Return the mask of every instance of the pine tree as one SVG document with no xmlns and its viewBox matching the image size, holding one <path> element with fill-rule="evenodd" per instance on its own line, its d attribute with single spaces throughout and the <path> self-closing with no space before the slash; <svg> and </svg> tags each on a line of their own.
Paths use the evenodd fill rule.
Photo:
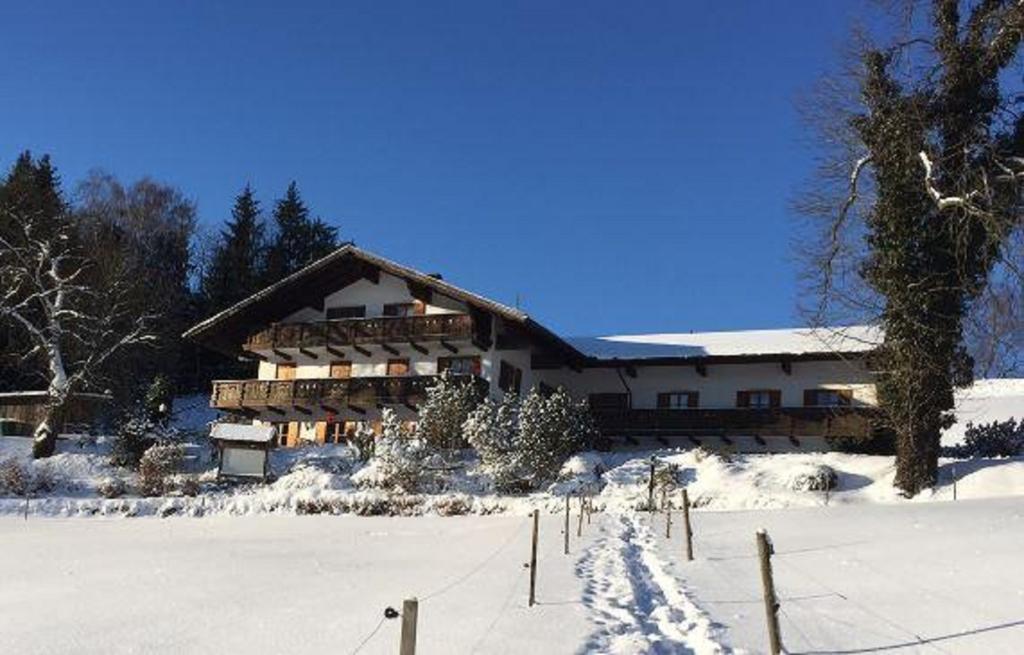
<svg viewBox="0 0 1024 655">
<path fill-rule="evenodd" d="M 251 187 L 247 185 L 236 198 L 232 211 L 232 217 L 220 235 L 220 242 L 214 251 L 207 271 L 202 282 L 204 299 L 210 313 L 224 309 L 250 296 L 260 289 L 264 275 L 263 257 L 264 241 L 264 228 L 259 205 Z"/>
<path fill-rule="evenodd" d="M 296 182 L 292 181 L 289 185 L 284 197 L 278 200 L 273 213 L 275 232 L 274 239 L 267 252 L 267 263 L 264 281 L 267 286 L 278 281 L 333 251 L 337 246 L 337 228 L 330 226 L 319 218 L 311 219 L 309 211 L 301 197 Z"/>
</svg>

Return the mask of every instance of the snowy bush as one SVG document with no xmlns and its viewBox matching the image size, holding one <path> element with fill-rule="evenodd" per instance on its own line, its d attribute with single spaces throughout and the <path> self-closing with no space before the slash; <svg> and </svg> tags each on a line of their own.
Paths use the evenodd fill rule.
<svg viewBox="0 0 1024 655">
<path fill-rule="evenodd" d="M 374 454 L 367 466 L 352 477 L 353 482 L 360 486 L 384 488 L 402 493 L 416 492 L 424 481 L 424 460 L 429 452 L 421 440 L 414 438 L 391 408 L 382 409 L 381 433 L 374 448 Z"/>
<path fill-rule="evenodd" d="M 151 446 L 144 454 L 139 463 L 139 484 L 140 492 L 146 496 L 161 496 L 167 492 L 169 485 L 169 478 L 180 469 L 185 454 L 182 444 L 165 443 Z"/>
<path fill-rule="evenodd" d="M 793 491 L 828 491 L 836 489 L 838 485 L 838 474 L 833 468 L 823 464 L 815 464 L 802 467 L 791 474 L 788 485 Z"/>
<path fill-rule="evenodd" d="M 32 476 L 30 471 L 21 460 L 13 457 L 9 457 L 0 462 L 0 493 L 8 495 L 26 495 L 31 487 Z"/>
<path fill-rule="evenodd" d="M 116 477 L 107 477 L 102 480 L 98 486 L 97 490 L 99 494 L 105 498 L 111 499 L 123 496 L 127 490 L 127 486 L 124 480 Z"/>
<path fill-rule="evenodd" d="M 667 493 L 674 491 L 679 486 L 680 482 L 681 470 L 679 465 L 675 463 L 667 463 L 656 467 L 654 476 L 655 486 L 659 491 Z"/>
<path fill-rule="evenodd" d="M 543 483 L 556 477 L 561 465 L 568 457 L 584 448 L 596 434 L 592 417 L 585 403 L 575 403 L 564 389 L 559 389 L 547 397 L 533 389 L 521 402 L 516 396 L 508 395 L 499 403 L 488 400 L 478 406 L 467 419 L 464 429 L 466 437 L 479 454 L 484 470 L 492 476 L 496 488 L 502 491 L 520 491 L 538 488 Z"/>
<path fill-rule="evenodd" d="M 153 434 L 154 425 L 150 420 L 139 415 L 130 415 L 118 426 L 116 435 L 111 448 L 110 458 L 112 463 L 117 466 L 136 467 L 143 455 L 155 442 L 155 438 Z"/>
<path fill-rule="evenodd" d="M 1011 418 L 1005 421 L 997 421 L 987 424 L 976 425 L 972 423 L 967 424 L 965 434 L 964 444 L 960 451 L 963 456 L 974 457 L 1006 457 L 1024 454 L 1024 420 L 1019 422 Z"/>
<path fill-rule="evenodd" d="M 418 412 L 417 436 L 428 446 L 438 449 L 450 450 L 464 448 L 466 444 L 463 428 L 464 423 L 472 411 L 480 402 L 479 391 L 469 380 L 452 376 L 449 371 L 443 371 L 435 384 L 426 389 L 426 399 L 420 406 Z"/>
<path fill-rule="evenodd" d="M 348 440 L 349 445 L 355 452 L 356 457 L 359 461 L 364 463 L 369 461 L 373 457 L 375 448 L 376 436 L 371 426 L 364 422 L 360 422 L 356 428 L 353 435 Z"/>
<path fill-rule="evenodd" d="M 183 496 L 194 497 L 198 495 L 201 489 L 199 482 L 195 477 L 187 476 L 182 479 L 179 487 Z"/>
<path fill-rule="evenodd" d="M 31 481 L 31 488 L 34 493 L 45 493 L 52 492 L 57 486 L 57 480 L 53 469 L 46 462 L 36 462 L 33 471 Z"/>
</svg>

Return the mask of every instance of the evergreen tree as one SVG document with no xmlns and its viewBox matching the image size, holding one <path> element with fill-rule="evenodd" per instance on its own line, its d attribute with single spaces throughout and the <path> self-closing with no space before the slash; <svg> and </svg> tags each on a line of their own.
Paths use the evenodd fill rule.
<svg viewBox="0 0 1024 655">
<path fill-rule="evenodd" d="M 262 219 L 259 204 L 250 186 L 246 186 L 236 198 L 232 212 L 232 218 L 221 233 L 219 242 L 214 251 L 202 282 L 202 290 L 208 313 L 214 313 L 234 304 L 258 291 L 263 280 L 264 225 Z"/>
<path fill-rule="evenodd" d="M 293 181 L 289 185 L 284 197 L 278 200 L 273 213 L 275 232 L 274 239 L 267 252 L 267 263 L 265 277 L 265 285 L 273 284 L 333 251 L 337 246 L 337 228 L 330 226 L 319 218 L 311 219 L 308 209 L 300 196 L 297 184 Z"/>
</svg>

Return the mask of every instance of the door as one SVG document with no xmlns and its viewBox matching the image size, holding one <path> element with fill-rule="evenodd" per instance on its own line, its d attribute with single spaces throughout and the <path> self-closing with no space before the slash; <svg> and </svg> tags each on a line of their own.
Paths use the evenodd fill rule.
<svg viewBox="0 0 1024 655">
<path fill-rule="evenodd" d="M 317 422 L 315 426 L 316 438 L 317 443 L 321 444 L 328 443 L 328 425 L 326 421 Z"/>
<path fill-rule="evenodd" d="M 396 359 L 389 359 L 387 363 L 387 376 L 406 376 L 409 372 L 409 359 L 405 358 L 398 358 Z"/>
<path fill-rule="evenodd" d="M 287 436 L 285 446 L 292 447 L 297 445 L 299 441 L 300 424 L 297 422 L 289 422 L 287 426 Z"/>
<path fill-rule="evenodd" d="M 296 363 L 284 363 L 277 365 L 276 378 L 279 380 L 294 380 L 296 377 Z"/>
<path fill-rule="evenodd" d="M 336 379 L 347 379 L 351 377 L 352 363 L 349 361 L 335 361 L 330 364 L 330 377 Z"/>
</svg>

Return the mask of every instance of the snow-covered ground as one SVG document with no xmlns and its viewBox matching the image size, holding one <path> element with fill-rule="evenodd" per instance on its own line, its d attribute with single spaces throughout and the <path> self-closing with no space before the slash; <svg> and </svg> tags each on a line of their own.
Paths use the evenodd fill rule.
<svg viewBox="0 0 1024 655">
<path fill-rule="evenodd" d="M 561 515 L 541 518 L 537 606 L 527 607 L 530 519 L 510 516 L 389 518 L 265 516 L 83 521 L 45 518 L 0 517 L 5 552 L 0 561 L 0 653 L 352 653 L 368 635 L 362 653 L 395 653 L 400 621 L 382 620 L 384 608 L 416 595 L 420 600 L 418 638 L 421 653 L 765 653 L 766 639 L 753 532 L 765 526 L 772 538 L 784 644 L 793 653 L 1014 653 L 1024 642 L 1024 570 L 1019 565 L 1019 546 L 1024 538 L 1024 510 L 1017 499 L 745 511 L 693 511 L 696 561 L 685 562 L 678 514 L 671 539 L 664 537 L 664 514 L 597 513 L 576 540 L 577 514 L 572 514 L 570 556 L 562 555 Z"/>
</svg>

